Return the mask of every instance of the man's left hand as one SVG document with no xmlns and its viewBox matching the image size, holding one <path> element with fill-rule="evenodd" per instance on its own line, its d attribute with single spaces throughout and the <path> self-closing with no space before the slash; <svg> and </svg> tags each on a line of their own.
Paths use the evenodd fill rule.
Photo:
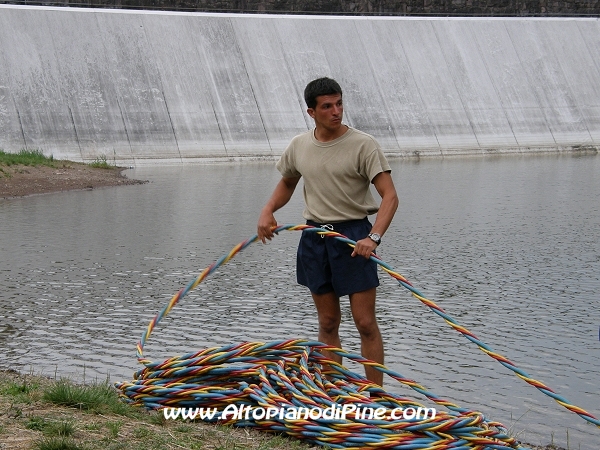
<svg viewBox="0 0 600 450">
<path fill-rule="evenodd" d="M 353 257 L 357 255 L 363 256 L 368 259 L 371 255 L 376 249 L 377 245 L 371 238 L 367 237 L 356 242 L 354 249 L 351 255 Z"/>
</svg>

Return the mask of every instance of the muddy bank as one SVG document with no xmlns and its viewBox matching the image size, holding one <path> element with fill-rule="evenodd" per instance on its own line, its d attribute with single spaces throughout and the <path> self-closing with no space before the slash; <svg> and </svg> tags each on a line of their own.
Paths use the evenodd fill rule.
<svg viewBox="0 0 600 450">
<path fill-rule="evenodd" d="M 128 178 L 121 173 L 126 169 L 122 167 L 99 168 L 79 163 L 65 162 L 56 167 L 15 165 L 7 166 L 0 166 L 0 199 L 17 197 L 61 191 L 73 190 L 92 189 L 115 186 L 139 184 L 146 183 L 147 181 Z"/>
</svg>

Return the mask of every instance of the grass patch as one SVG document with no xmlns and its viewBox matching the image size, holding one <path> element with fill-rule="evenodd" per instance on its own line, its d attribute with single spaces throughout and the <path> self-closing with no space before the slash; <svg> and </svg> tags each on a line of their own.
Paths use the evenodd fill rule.
<svg viewBox="0 0 600 450">
<path fill-rule="evenodd" d="M 38 416 L 30 416 L 25 426 L 26 429 L 35 431 L 39 431 L 44 435 L 50 437 L 70 437 L 75 433 L 76 427 L 73 421 L 67 420 L 58 421 Z"/>
<path fill-rule="evenodd" d="M 106 428 L 109 430 L 110 436 L 114 438 L 118 437 L 119 432 L 123 426 L 123 422 L 119 421 L 111 421 L 106 423 Z"/>
<path fill-rule="evenodd" d="M 107 383 L 88 385 L 77 385 L 67 380 L 60 380 L 44 391 L 43 399 L 48 402 L 58 405 L 73 407 L 78 409 L 100 413 L 106 412 L 123 415 L 132 412 L 132 409 L 120 401 L 114 389 Z"/>
<path fill-rule="evenodd" d="M 74 423 L 69 420 L 64 420 L 66 421 L 54 422 L 50 423 L 46 429 L 46 433 L 51 436 L 68 437 L 72 436 L 76 432 L 76 427 Z"/>
<path fill-rule="evenodd" d="M 0 149 L 0 173 L 4 172 L 2 166 L 24 165 L 25 166 L 40 166 L 57 167 L 64 166 L 68 161 L 55 160 L 52 155 L 48 157 L 43 154 L 41 150 L 35 150 L 23 149 L 18 153 L 8 153 Z M 86 165 L 94 168 L 111 169 L 116 166 L 109 164 L 106 155 L 102 155 Z"/>
<path fill-rule="evenodd" d="M 47 157 L 39 150 L 33 150 L 23 149 L 18 153 L 7 153 L 0 149 L 0 165 L 7 166 L 15 165 L 36 166 L 40 165 L 54 167 L 58 161 L 54 160 L 53 156 Z"/>
<path fill-rule="evenodd" d="M 107 162 L 107 159 L 105 155 L 101 155 L 101 156 L 95 159 L 95 160 L 88 164 L 90 167 L 106 169 L 110 169 L 114 167 Z"/>
<path fill-rule="evenodd" d="M 70 439 L 62 437 L 53 437 L 51 438 L 43 439 L 35 443 L 33 449 L 36 450 L 85 450 L 85 448 L 78 445 Z"/>
<path fill-rule="evenodd" d="M 29 417 L 29 419 L 25 427 L 30 430 L 41 431 L 43 431 L 47 425 L 47 424 L 46 420 L 42 417 L 36 416 L 31 416 L 33 417 Z"/>
<path fill-rule="evenodd" d="M 0 395 L 4 395 L 12 397 L 24 403 L 24 399 L 29 399 L 30 395 L 38 389 L 39 385 L 37 384 L 29 384 L 26 382 L 14 382 L 12 381 L 5 384 L 0 384 Z"/>
<path fill-rule="evenodd" d="M 25 381 L 20 382 L 10 381 L 6 382 L 0 383 L 0 396 L 5 397 L 11 401 L 11 407 L 15 410 L 15 405 L 30 404 L 38 399 L 40 395 L 39 390 L 39 384 L 35 383 L 29 383 Z"/>
</svg>

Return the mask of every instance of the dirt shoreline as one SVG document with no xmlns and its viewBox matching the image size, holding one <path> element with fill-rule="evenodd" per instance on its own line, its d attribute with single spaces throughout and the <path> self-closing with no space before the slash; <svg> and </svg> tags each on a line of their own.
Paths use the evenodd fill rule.
<svg viewBox="0 0 600 450">
<path fill-rule="evenodd" d="M 128 178 L 121 173 L 127 168 L 119 167 L 99 168 L 80 163 L 66 161 L 53 167 L 39 165 L 35 166 L 16 165 L 4 166 L 0 165 L 0 199 L 15 198 L 61 191 L 78 190 L 89 190 L 103 187 L 142 184 L 148 181 Z"/>
</svg>

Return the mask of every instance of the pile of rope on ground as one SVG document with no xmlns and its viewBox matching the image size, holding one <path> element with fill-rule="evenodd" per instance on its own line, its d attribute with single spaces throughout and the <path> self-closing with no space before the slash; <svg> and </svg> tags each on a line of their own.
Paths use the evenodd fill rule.
<svg viewBox="0 0 600 450">
<path fill-rule="evenodd" d="M 149 324 L 137 346 L 137 359 L 145 367 L 135 373 L 133 381 L 115 384 L 122 398 L 129 403 L 151 409 L 178 408 L 198 408 L 205 412 L 203 420 L 251 427 L 270 432 L 281 433 L 315 444 L 332 448 L 353 449 L 359 448 L 452 450 L 525 448 L 510 436 L 502 424 L 487 420 L 482 413 L 462 408 L 430 392 L 423 386 L 382 365 L 358 355 L 318 342 L 302 340 L 277 341 L 268 343 L 246 342 L 208 349 L 171 358 L 159 363 L 146 359 L 143 354 L 144 345 L 155 327 L 187 293 L 195 288 L 208 276 L 257 239 L 256 235 L 234 247 L 230 252 L 208 267 L 195 279 L 177 293 Z M 532 378 L 506 358 L 494 352 L 474 335 L 458 324 L 438 306 L 426 298 L 388 265 L 373 255 L 373 259 L 404 287 L 487 354 L 515 372 L 519 377 L 553 398 L 560 404 L 600 427 L 600 421 L 585 411 L 571 404 L 542 383 Z M 323 355 L 324 351 L 332 352 L 364 365 L 370 365 L 416 391 L 448 411 L 434 411 L 410 399 L 391 393 Z M 304 225 L 284 225 L 274 231 L 307 230 L 340 240 L 353 247 L 355 242 L 338 233 Z M 211 410 L 220 412 L 210 417 L 205 414 Z"/>
</svg>

